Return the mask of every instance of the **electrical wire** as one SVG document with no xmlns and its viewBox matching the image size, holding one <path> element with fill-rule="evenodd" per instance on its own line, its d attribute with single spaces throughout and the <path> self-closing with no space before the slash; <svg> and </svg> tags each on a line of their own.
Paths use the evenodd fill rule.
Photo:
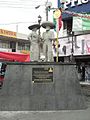
<svg viewBox="0 0 90 120">
<path fill-rule="evenodd" d="M 0 5 L 4 4 L 8 5 L 6 4 L 13 5 L 28 5 L 26 6 L 30 5 L 41 4 L 46 3 L 44 2 L 39 1 L 41 2 L 38 1 L 37 3 L 37 1 L 27 2 L 18 2 L 14 1 L 16 2 L 6 1 L 0 1 Z"/>
<path fill-rule="evenodd" d="M 29 2 L 25 3 L 27 2 L 23 3 L 25 2 L 21 3 L 23 2 L 18 2 L 4 1 L 0 1 L 0 7 L 6 7 L 15 8 L 19 8 L 30 9 L 34 8 L 38 5 L 43 6 L 46 4 L 44 3 L 41 4 L 41 1 L 39 4 L 39 0 L 37 3 L 37 1 Z M 33 4 L 33 2 L 34 2 L 34 3 Z M 35 5 L 35 3 L 36 3 L 36 4 Z"/>
<path fill-rule="evenodd" d="M 7 23 L 0 24 L 1 25 L 7 25 L 18 24 L 29 23 L 36 23 L 37 21 L 33 22 L 19 22 Z"/>
</svg>

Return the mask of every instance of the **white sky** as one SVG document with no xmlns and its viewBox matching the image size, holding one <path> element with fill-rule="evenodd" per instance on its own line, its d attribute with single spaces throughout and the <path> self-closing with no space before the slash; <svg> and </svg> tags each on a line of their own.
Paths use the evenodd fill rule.
<svg viewBox="0 0 90 120">
<path fill-rule="evenodd" d="M 16 31 L 17 29 L 16 25 L 17 26 L 18 25 L 18 32 L 21 33 L 28 34 L 30 33 L 30 29 L 29 31 L 28 27 L 29 26 L 37 22 L 38 20 L 38 15 L 41 15 L 42 17 L 42 21 L 45 21 L 46 19 L 45 7 L 45 3 L 47 0 L 0 0 L 0 29 L 4 29 L 14 31 Z M 52 3 L 52 7 L 56 7 L 57 5 L 57 0 L 48 0 L 48 1 Z M 52 13 L 54 11 L 49 12 L 49 21 L 52 21 L 53 17 L 52 19 Z M 40 8 L 36 9 L 34 8 L 38 5 L 41 5 Z"/>
</svg>

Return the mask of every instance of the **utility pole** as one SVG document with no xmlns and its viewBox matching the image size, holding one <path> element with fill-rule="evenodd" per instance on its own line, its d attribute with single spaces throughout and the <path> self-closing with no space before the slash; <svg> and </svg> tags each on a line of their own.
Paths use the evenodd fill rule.
<svg viewBox="0 0 90 120">
<path fill-rule="evenodd" d="M 39 39 L 38 37 L 39 41 L 38 39 L 39 49 L 39 61 L 40 59 L 41 47 L 41 43 L 40 45 L 41 42 L 40 37 L 41 33 L 40 32 L 40 28 L 39 29 L 38 33 L 39 35 Z M 42 17 L 40 15 L 38 16 L 38 20 L 39 26 L 41 25 L 41 23 Z"/>
<path fill-rule="evenodd" d="M 52 3 L 51 2 L 47 2 L 49 1 L 47 0 L 45 5 L 46 9 L 45 7 L 46 15 L 46 21 L 48 21 L 48 11 L 50 7 L 51 9 Z M 34 8 L 37 9 L 41 6 L 43 5 L 39 5 Z"/>
<path fill-rule="evenodd" d="M 48 0 L 47 0 L 46 5 L 46 21 L 48 21 Z"/>
<path fill-rule="evenodd" d="M 73 42 L 74 32 L 72 30 L 71 34 L 72 38 L 72 43 L 71 54 L 71 59 L 73 63 L 73 55 L 74 51 L 73 44 L 74 40 Z"/>
<path fill-rule="evenodd" d="M 16 38 L 18 34 L 18 24 L 16 24 Z"/>
</svg>

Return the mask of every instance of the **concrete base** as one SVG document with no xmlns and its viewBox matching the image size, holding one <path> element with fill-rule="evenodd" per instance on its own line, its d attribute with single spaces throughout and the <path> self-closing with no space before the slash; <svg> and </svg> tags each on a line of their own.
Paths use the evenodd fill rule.
<svg viewBox="0 0 90 120">
<path fill-rule="evenodd" d="M 6 73 L 5 78 L 4 84 L 1 90 L 0 91 L 0 110 L 4 111 L 8 110 L 7 111 L 11 110 L 12 111 L 23 111 L 27 110 L 32 111 L 41 110 L 39 111 L 54 110 L 67 110 L 82 109 L 86 108 L 85 101 L 85 100 L 81 92 L 81 89 L 77 75 L 75 65 L 71 64 L 50 63 L 45 63 L 31 62 L 31 63 L 24 64 L 26 63 L 16 64 L 14 63 L 8 64 Z M 34 83 L 32 79 L 32 69 L 34 68 L 53 68 L 53 81 L 51 82 L 39 82 Z"/>
</svg>

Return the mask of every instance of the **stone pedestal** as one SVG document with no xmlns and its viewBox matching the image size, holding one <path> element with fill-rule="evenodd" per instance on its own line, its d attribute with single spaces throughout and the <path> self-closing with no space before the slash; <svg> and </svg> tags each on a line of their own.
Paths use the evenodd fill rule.
<svg viewBox="0 0 90 120">
<path fill-rule="evenodd" d="M 36 62 L 33 62 L 29 63 L 20 63 L 22 64 L 16 63 L 12 63 L 7 65 L 7 70 L 6 72 L 4 84 L 1 90 L 0 91 L 0 110 L 11 110 L 16 111 L 14 110 L 21 111 L 27 110 L 32 111 L 33 111 L 40 110 L 38 111 L 57 110 L 73 110 L 82 109 L 86 108 L 85 101 L 85 100 L 81 92 L 81 90 L 79 82 L 77 75 L 76 69 L 74 64 L 69 64 L 51 63 L 47 62 L 43 63 Z"/>
</svg>

